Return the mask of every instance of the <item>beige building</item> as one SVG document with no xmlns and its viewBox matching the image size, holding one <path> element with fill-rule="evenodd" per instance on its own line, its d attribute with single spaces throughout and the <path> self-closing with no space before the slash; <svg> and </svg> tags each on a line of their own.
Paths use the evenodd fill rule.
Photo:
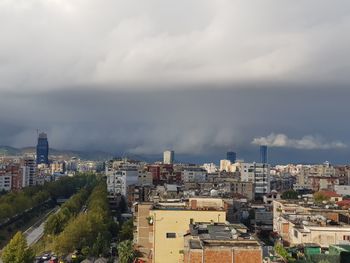
<svg viewBox="0 0 350 263">
<path fill-rule="evenodd" d="M 331 225 L 327 223 L 327 219 L 322 216 L 315 216 L 308 214 L 302 215 L 285 215 L 279 218 L 276 223 L 276 228 L 279 233 L 283 233 L 284 238 L 283 239 L 288 242 L 291 246 L 306 243 L 314 243 L 318 244 L 322 247 L 328 247 L 333 244 L 343 244 L 345 243 L 350 244 L 350 225 L 344 224 L 339 224 Z"/>
<path fill-rule="evenodd" d="M 220 199 L 198 199 L 192 198 L 189 203 L 181 202 L 152 204 L 150 203 L 141 203 L 135 205 L 135 219 L 134 221 L 136 228 L 134 235 L 134 241 L 138 250 L 143 254 L 143 259 L 148 262 L 157 263 L 174 263 L 183 262 L 184 258 L 183 252 L 184 246 L 184 236 L 189 230 L 189 225 L 196 222 L 223 223 L 226 221 L 226 213 L 223 206 L 224 202 Z"/>
<path fill-rule="evenodd" d="M 190 232 L 185 236 L 184 259 L 184 263 L 199 263 L 232 262 L 257 263 L 262 262 L 262 248 L 260 243 L 252 236 L 247 233 L 247 228 L 243 225 L 239 224 L 215 223 L 217 224 L 200 223 L 190 224 Z"/>
<path fill-rule="evenodd" d="M 273 230 L 278 233 L 286 244 L 295 245 L 306 243 L 314 243 L 318 244 L 322 247 L 327 247 L 332 244 L 350 244 L 350 235 L 349 212 L 345 210 L 335 209 L 330 209 L 329 205 L 321 206 L 316 206 L 313 204 L 308 205 L 306 204 L 302 205 L 298 203 L 281 200 L 277 201 L 273 200 Z"/>
</svg>

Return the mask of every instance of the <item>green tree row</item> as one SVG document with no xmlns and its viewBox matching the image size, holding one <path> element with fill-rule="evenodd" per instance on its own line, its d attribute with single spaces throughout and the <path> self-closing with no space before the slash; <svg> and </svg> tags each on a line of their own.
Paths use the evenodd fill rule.
<svg viewBox="0 0 350 263">
<path fill-rule="evenodd" d="M 72 177 L 64 177 L 57 181 L 47 183 L 43 186 L 26 187 L 20 191 L 16 192 L 10 192 L 1 196 L 0 197 L 0 224 L 4 222 L 8 219 L 16 215 L 21 213 L 26 210 L 39 205 L 49 199 L 55 199 L 59 197 L 68 197 L 77 192 L 81 187 L 93 185 L 96 181 L 96 176 L 92 174 L 82 174 Z"/>
<path fill-rule="evenodd" d="M 74 195 L 63 204 L 59 212 L 54 214 L 50 215 L 45 225 L 44 229 L 44 233 L 50 235 L 56 235 L 62 232 L 63 230 L 70 220 L 78 214 L 82 208 L 88 197 L 88 190 L 84 188 L 80 190 L 77 194 Z"/>
<path fill-rule="evenodd" d="M 3 262 L 4 263 L 30 263 L 34 262 L 34 253 L 32 249 L 28 248 L 27 242 L 25 238 L 22 233 L 23 232 L 17 232 L 8 244 L 3 250 L 1 258 Z"/>
<path fill-rule="evenodd" d="M 109 248 L 109 244 L 112 236 L 111 233 L 115 227 L 111 217 L 108 203 L 106 182 L 100 181 L 98 185 L 93 190 L 88 200 L 87 211 L 80 214 L 68 223 L 64 230 L 54 239 L 54 246 L 55 252 L 61 255 L 69 253 L 76 249 L 81 249 L 81 250 L 85 256 L 98 256 L 107 252 Z"/>
</svg>

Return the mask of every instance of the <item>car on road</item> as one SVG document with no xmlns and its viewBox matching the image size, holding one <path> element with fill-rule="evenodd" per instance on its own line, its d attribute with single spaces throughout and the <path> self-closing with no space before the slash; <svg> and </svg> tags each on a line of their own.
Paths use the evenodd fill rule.
<svg viewBox="0 0 350 263">
<path fill-rule="evenodd" d="M 58 257 L 54 256 L 52 256 L 49 261 L 49 263 L 58 263 Z"/>
<path fill-rule="evenodd" d="M 41 256 L 39 256 L 35 258 L 35 263 L 42 263 L 46 260 L 43 260 Z"/>
<path fill-rule="evenodd" d="M 41 257 L 42 260 L 49 260 L 51 258 L 51 254 L 49 253 L 44 253 Z"/>
</svg>

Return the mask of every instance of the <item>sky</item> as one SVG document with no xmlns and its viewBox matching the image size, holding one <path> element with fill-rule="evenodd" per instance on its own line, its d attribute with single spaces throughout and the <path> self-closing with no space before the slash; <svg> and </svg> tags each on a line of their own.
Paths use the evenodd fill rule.
<svg viewBox="0 0 350 263">
<path fill-rule="evenodd" d="M 240 158 L 249 161 L 259 160 L 259 144 L 269 145 L 270 161 L 274 163 L 330 161 L 336 163 L 349 163 L 350 149 L 348 106 L 350 75 L 350 2 L 345 0 L 325 1 L 321 0 L 299 1 L 273 0 L 174 0 L 128 0 L 0 0 L 0 144 L 21 147 L 35 144 L 37 129 L 48 132 L 50 146 L 59 149 L 93 150 L 140 155 L 159 155 L 166 149 L 174 149 L 179 160 L 185 159 L 200 162 L 223 159 L 227 150 L 235 150 Z"/>
</svg>

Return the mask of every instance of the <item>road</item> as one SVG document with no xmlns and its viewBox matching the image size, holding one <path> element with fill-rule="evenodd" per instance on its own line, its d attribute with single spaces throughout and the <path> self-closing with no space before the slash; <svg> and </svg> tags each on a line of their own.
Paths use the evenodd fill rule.
<svg viewBox="0 0 350 263">
<path fill-rule="evenodd" d="M 27 240 L 28 247 L 34 244 L 43 236 L 44 230 L 44 226 L 50 214 L 55 213 L 57 213 L 60 209 L 59 207 L 55 207 L 43 216 L 42 218 L 29 228 L 23 233 Z M 3 263 L 1 259 L 0 257 L 0 263 Z"/>
<path fill-rule="evenodd" d="M 24 232 L 24 236 L 26 237 L 28 246 L 30 246 L 34 244 L 43 236 L 44 232 L 44 226 L 50 214 L 55 213 L 56 213 L 61 209 L 57 207 L 56 207 L 50 211 L 43 217 L 37 222 L 32 226 Z"/>
<path fill-rule="evenodd" d="M 26 235 L 27 242 L 28 246 L 30 246 L 35 243 L 43 236 L 44 230 L 44 226 L 46 221 L 45 221 L 36 228 L 32 230 L 28 233 Z"/>
</svg>

